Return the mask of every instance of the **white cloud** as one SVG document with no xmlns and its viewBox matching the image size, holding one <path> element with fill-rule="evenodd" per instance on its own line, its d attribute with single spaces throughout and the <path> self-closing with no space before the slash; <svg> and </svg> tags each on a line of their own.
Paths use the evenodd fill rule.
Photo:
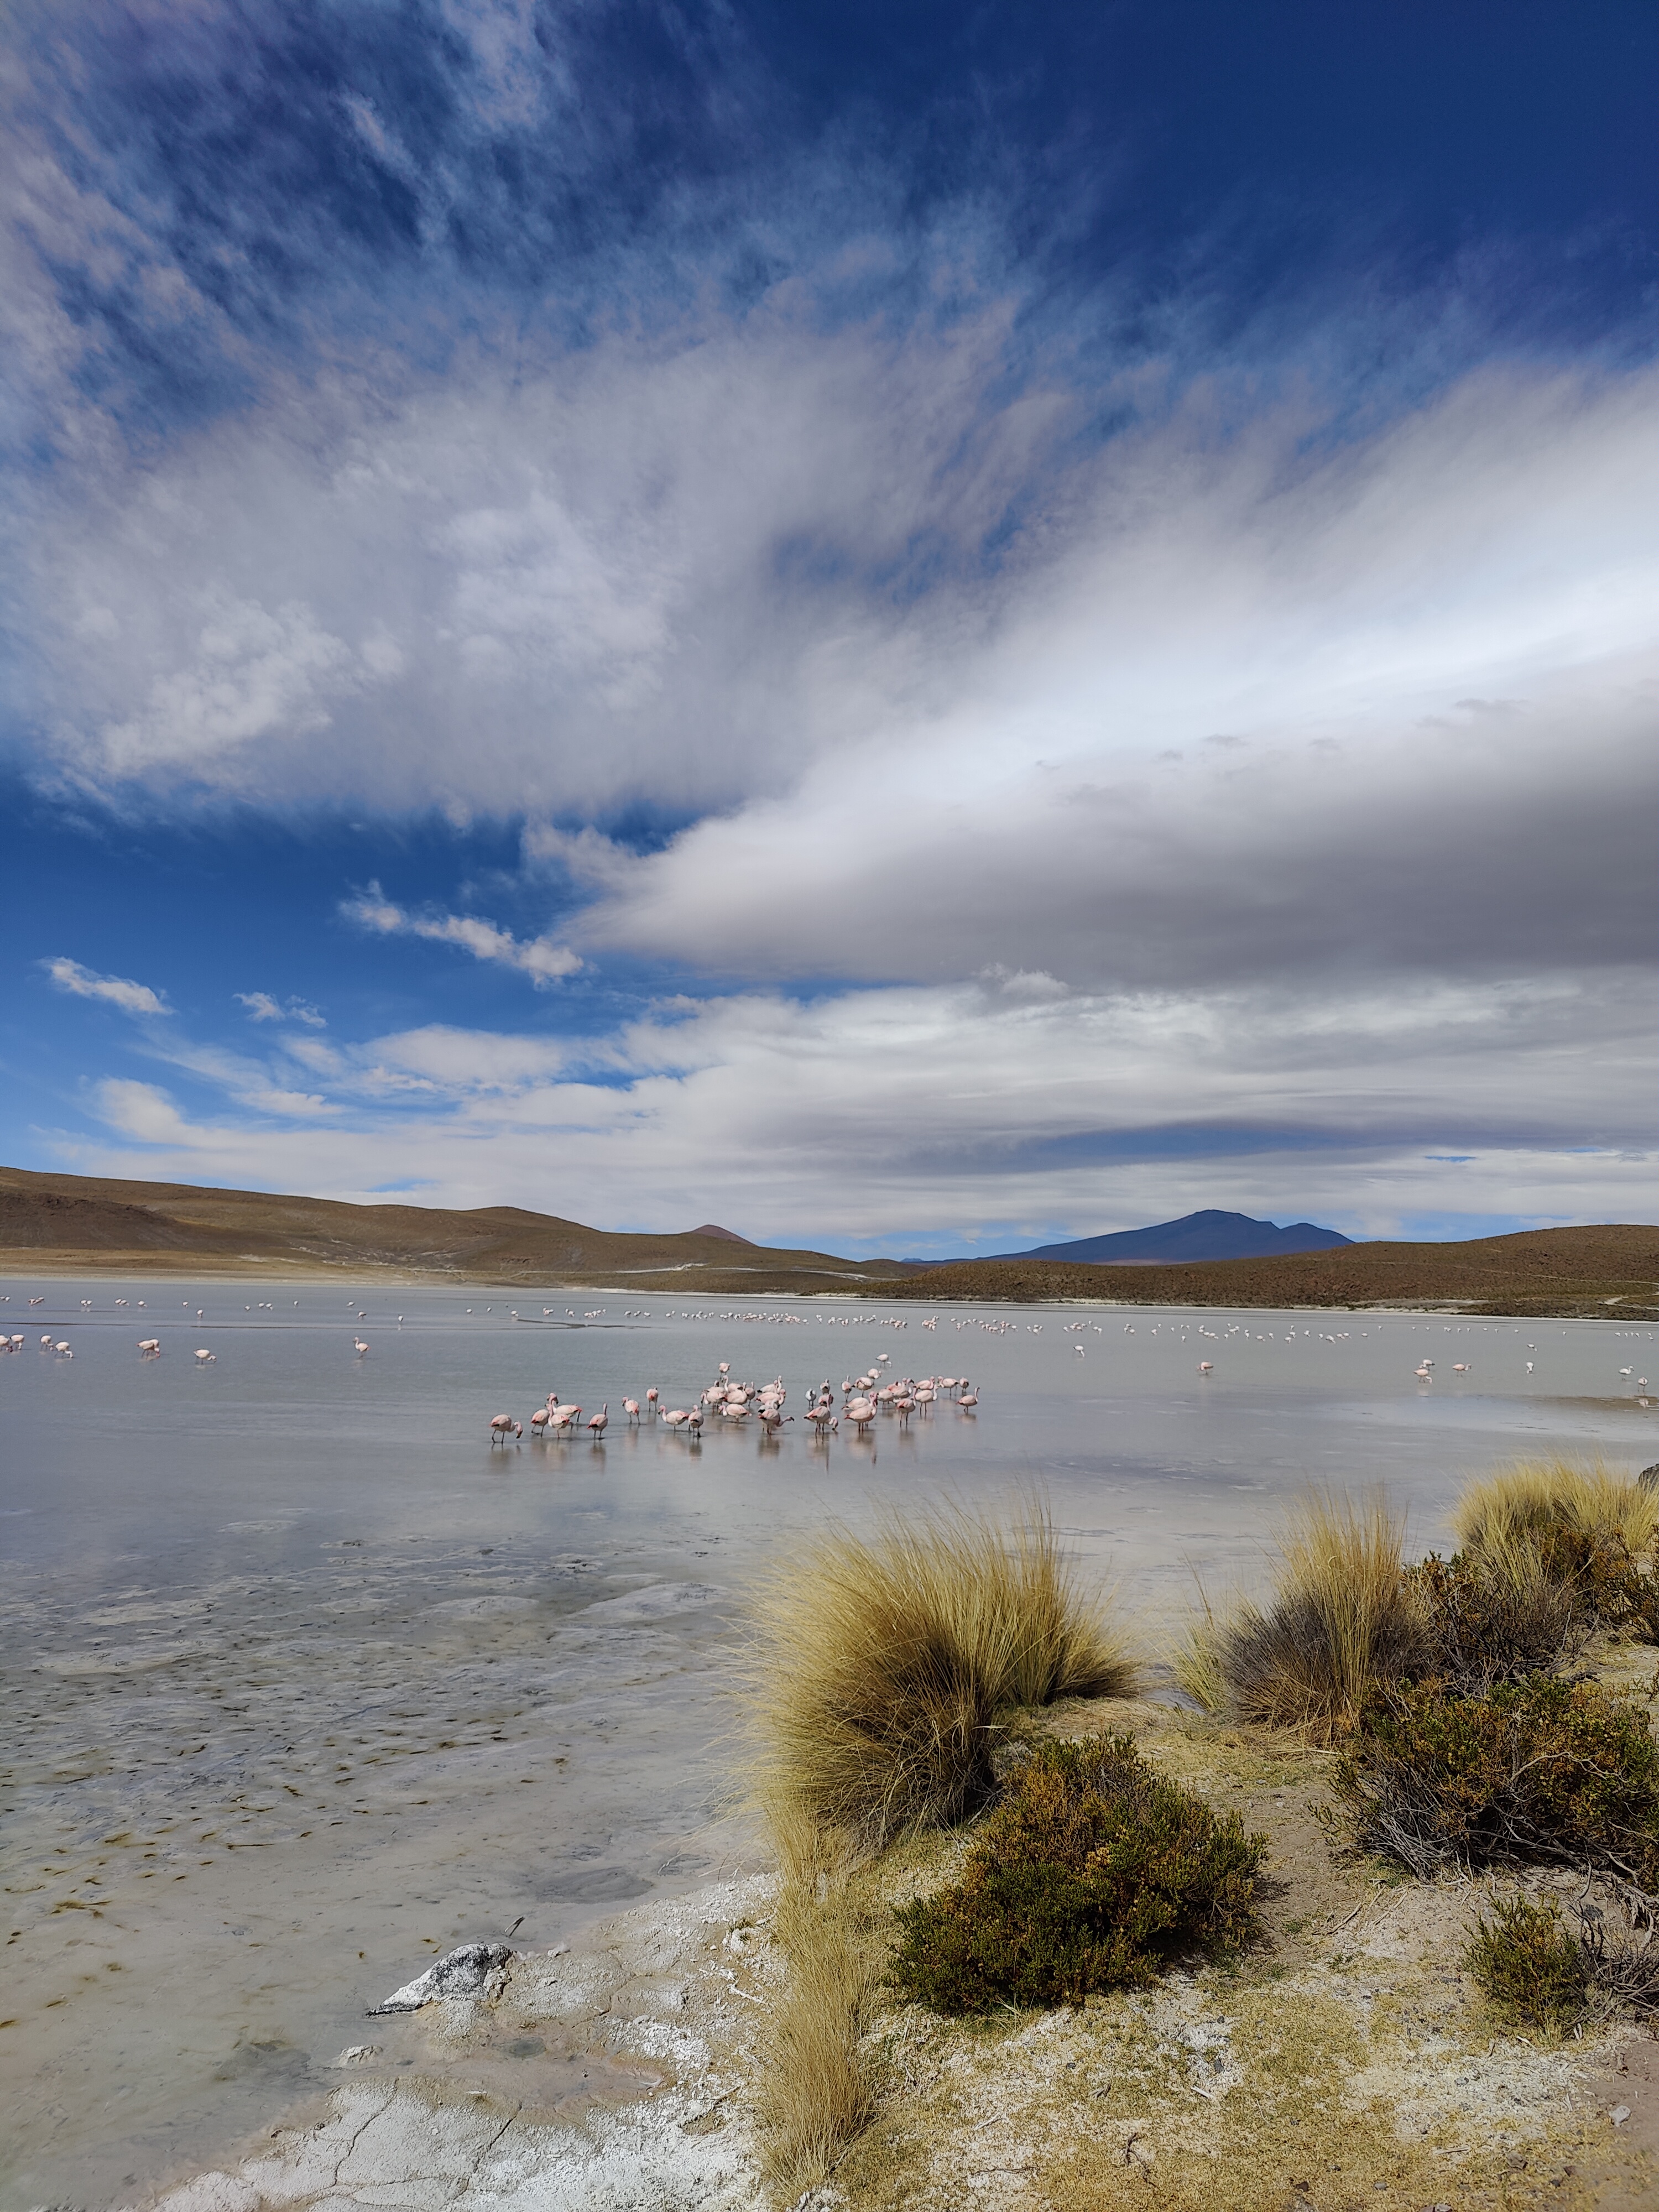
<svg viewBox="0 0 1659 2212">
<path fill-rule="evenodd" d="M 578 971 L 584 965 L 580 955 L 545 937 L 523 941 L 484 919 L 471 916 L 413 914 L 386 900 L 378 884 L 370 885 L 368 892 L 343 903 L 341 912 L 362 927 L 382 935 L 404 934 L 461 947 L 478 959 L 508 966 L 528 975 L 538 988 Z"/>
<path fill-rule="evenodd" d="M 252 1181 L 352 1197 L 395 1180 L 418 1182 L 434 1204 L 515 1203 L 613 1226 L 671 1225 L 737 1212 L 746 1232 L 774 1242 L 902 1245 L 945 1228 L 987 1249 L 1037 1240 L 1056 1226 L 1108 1230 L 1214 1204 L 1376 1235 L 1423 1216 L 1638 1218 L 1652 1187 L 1648 979 L 1633 968 L 1585 993 L 1565 974 L 1475 987 L 1449 979 L 1406 1000 L 1385 988 L 1310 994 L 1261 987 L 1193 994 L 1009 994 L 1000 981 L 844 992 L 811 1001 L 756 992 L 662 1010 L 596 1043 L 428 1027 L 340 1049 L 319 1046 L 311 1070 L 323 1093 L 284 1107 L 277 1078 L 203 1052 L 177 1054 L 175 1064 L 265 1118 L 256 1129 L 211 1113 L 174 1127 L 149 1085 L 112 1085 L 106 1106 L 115 1133 L 161 1148 L 145 1161 L 111 1143 L 74 1147 L 77 1164 L 105 1172 Z M 1584 1036 L 1593 1036 L 1597 1092 L 1586 1107 Z"/>
<path fill-rule="evenodd" d="M 285 1006 L 268 993 L 257 990 L 250 993 L 237 992 L 232 995 L 248 1009 L 248 1018 L 255 1023 L 293 1021 L 312 1028 L 326 1027 L 325 1020 L 317 1009 L 302 1000 L 290 997 Z"/>
<path fill-rule="evenodd" d="M 134 1015 L 165 1015 L 172 1012 L 160 994 L 146 985 L 127 979 L 99 975 L 68 957 L 55 957 L 41 963 L 58 988 L 75 995 L 103 1000 Z"/>
<path fill-rule="evenodd" d="M 194 1152 L 200 1146 L 202 1133 L 185 1121 L 167 1093 L 158 1086 L 131 1079 L 107 1079 L 97 1085 L 97 1107 L 103 1119 L 117 1133 L 147 1145 L 184 1146 Z"/>
<path fill-rule="evenodd" d="M 1078 984 L 1169 984 L 1345 959 L 1399 975 L 1533 957 L 1617 957 L 1650 899 L 1656 675 L 1648 614 L 1659 580 L 1644 518 L 1659 498 L 1655 376 L 1481 373 L 1364 436 L 1335 441 L 1311 402 L 1225 405 L 1214 387 L 1174 403 L 1124 381 L 1141 422 L 1095 453 L 1072 449 L 1078 402 L 1057 378 L 1006 399 L 1007 302 L 947 331 L 821 331 L 786 288 L 743 321 L 603 335 L 580 361 L 460 360 L 441 391 L 323 381 L 104 477 L 40 531 L 36 576 L 63 712 L 51 744 L 68 773 L 110 790 L 131 770 L 157 803 L 205 788 L 279 805 L 333 800 L 526 817 L 526 865 L 559 867 L 593 910 L 555 944 L 450 914 L 397 922 L 548 981 L 591 945 L 752 977 L 940 977 L 1003 966 Z M 697 819 L 665 851 L 641 860 L 580 817 L 629 804 Z"/>
<path fill-rule="evenodd" d="M 153 678 L 139 713 L 102 723 L 95 739 L 98 753 L 109 774 L 122 780 L 144 780 L 173 769 L 239 777 L 240 757 L 262 739 L 291 740 L 329 730 L 341 702 L 398 674 L 403 665 L 400 651 L 378 630 L 356 651 L 324 626 L 311 606 L 297 599 L 271 609 L 258 599 L 229 600 L 210 584 L 192 600 L 181 596 L 173 611 L 180 630 L 178 665 Z"/>
<path fill-rule="evenodd" d="M 1352 963 L 1369 975 L 1513 967 L 1516 956 L 1618 960 L 1652 903 L 1659 670 L 1646 610 L 1659 593 L 1659 558 L 1640 518 L 1659 498 L 1654 381 L 1601 386 L 1480 379 L 1360 448 L 1295 471 L 1273 424 L 1205 465 L 1170 429 L 1104 461 L 1060 556 L 1020 578 L 981 640 L 961 641 L 948 695 L 941 664 L 930 702 L 890 697 L 866 732 L 802 764 L 783 793 L 762 789 L 685 830 L 662 853 L 588 872 L 596 898 L 575 941 L 749 975 L 895 977 L 1010 967 L 1077 981 L 1173 986 Z"/>
<path fill-rule="evenodd" d="M 678 808 L 728 805 L 756 780 L 777 788 L 794 766 L 933 679 L 928 659 L 975 623 L 983 542 L 1030 493 L 1079 402 L 1060 391 L 993 401 L 1012 322 L 1006 301 L 947 331 L 825 331 L 807 294 L 787 285 L 738 322 L 708 311 L 671 334 L 615 331 L 562 360 L 495 349 L 453 362 L 441 386 L 395 388 L 380 358 L 357 380 L 343 367 L 291 389 L 273 374 L 259 405 L 124 465 L 108 452 L 84 477 L 66 467 L 32 538 L 31 563 L 54 751 L 70 774 L 110 793 L 136 784 L 152 798 L 228 790 L 282 805 L 324 800 L 549 814 L 635 797 Z M 949 586 L 935 612 L 902 578 L 915 562 Z"/>
</svg>

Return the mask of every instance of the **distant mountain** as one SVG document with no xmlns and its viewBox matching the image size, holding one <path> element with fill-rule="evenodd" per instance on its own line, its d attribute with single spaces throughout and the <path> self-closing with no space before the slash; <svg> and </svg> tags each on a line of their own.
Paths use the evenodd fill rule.
<svg viewBox="0 0 1659 2212">
<path fill-rule="evenodd" d="M 690 1234 L 716 1238 L 734 1243 L 749 1246 L 753 1249 L 752 1240 L 748 1240 L 728 1230 L 715 1224 L 708 1224 L 701 1225 Z"/>
<path fill-rule="evenodd" d="M 1038 1259 L 1101 1265 L 1152 1265 L 1264 1258 L 1337 1249 L 1353 1242 L 1338 1232 L 1304 1221 L 1283 1227 L 1234 1212 L 1206 1208 L 1171 1222 L 994 1256 L 1000 1260 Z"/>
</svg>

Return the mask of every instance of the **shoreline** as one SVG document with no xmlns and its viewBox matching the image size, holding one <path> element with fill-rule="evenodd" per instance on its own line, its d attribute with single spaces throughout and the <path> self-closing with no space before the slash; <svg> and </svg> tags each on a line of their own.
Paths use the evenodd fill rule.
<svg viewBox="0 0 1659 2212">
<path fill-rule="evenodd" d="M 700 1289 L 688 1281 L 673 1287 L 613 1280 L 550 1281 L 343 1265 L 330 1268 L 255 1255 L 234 1268 L 217 1257 L 209 1267 L 157 1260 L 157 1255 L 53 1254 L 20 1267 L 16 1252 L 0 1249 L 0 1280 L 123 1282 L 150 1279 L 242 1286 L 259 1279 L 331 1291 L 343 1283 L 389 1289 L 444 1289 L 507 1298 L 532 1295 L 669 1298 Z M 1352 1304 L 1261 1300 L 1152 1299 L 1075 1292 L 1040 1297 L 957 1293 L 938 1299 L 939 1310 L 1017 1307 L 1023 1310 L 1231 1313 L 1269 1312 L 1424 1319 L 1605 1322 L 1619 1326 L 1655 1326 L 1656 1315 L 1610 1306 L 1589 1312 L 1566 1307 L 1511 1313 L 1492 1308 L 1478 1297 Z M 855 1308 L 883 1302 L 912 1305 L 933 1303 L 876 1278 L 868 1289 L 774 1290 L 702 1287 L 702 1297 Z"/>
<path fill-rule="evenodd" d="M 1467 2206 L 1639 2211 L 1659 2164 L 1659 2042 L 1629 2024 L 1555 2045 L 1493 2024 L 1455 1959 L 1458 1938 L 1486 1883 L 1395 1881 L 1314 1849 L 1312 1813 L 1325 1757 L 1275 1732 L 1224 1728 L 1132 1699 L 1074 1705 L 1055 1717 L 1060 1733 L 1127 1728 L 1162 1768 L 1273 1834 L 1281 1878 L 1263 1954 L 1238 1972 L 1173 1970 L 1154 1985 L 977 2028 L 906 2007 L 884 2007 L 867 2039 L 884 2084 L 878 2117 L 809 2204 L 858 2212 L 951 2212 L 964 2202 L 1041 2207 L 1072 2200 L 1061 2177 L 1088 2172 L 1091 2205 L 1136 2205 L 1156 2175 L 1173 2206 L 1189 2203 L 1180 2177 L 1196 2169 L 1219 2206 L 1261 2181 L 1262 2135 L 1284 2127 L 1316 2172 L 1335 2148 L 1352 2179 L 1331 2202 L 1394 2201 L 1395 2184 Z M 572 1948 L 513 1955 L 476 1996 L 440 1997 L 398 2021 L 365 2021 L 363 2042 L 340 2053 L 338 2087 L 274 2118 L 222 2163 L 146 2191 L 118 2212 L 370 2212 L 392 2202 L 481 2212 L 517 2203 L 541 2212 L 767 2212 L 753 2110 L 785 1966 L 773 1939 L 774 1875 L 741 1875 L 610 1917 Z M 885 1883 L 896 1898 L 930 1887 L 960 1855 L 962 1837 L 947 1833 L 912 1846 Z M 1273 2055 L 1297 2037 L 1298 2069 L 1286 2078 Z"/>
</svg>

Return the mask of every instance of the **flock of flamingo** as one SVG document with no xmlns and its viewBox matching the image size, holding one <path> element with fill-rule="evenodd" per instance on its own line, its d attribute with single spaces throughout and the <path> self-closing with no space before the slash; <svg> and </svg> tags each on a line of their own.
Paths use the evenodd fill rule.
<svg viewBox="0 0 1659 2212">
<path fill-rule="evenodd" d="M 966 1376 L 889 1379 L 882 1373 L 890 1357 L 883 1353 L 866 1373 L 844 1379 L 839 1410 L 832 1383 L 824 1380 L 803 1416 L 821 1439 L 837 1431 L 843 1419 L 862 1435 L 884 1413 L 906 1424 L 913 1413 L 927 1413 L 943 1397 L 969 1413 L 979 1404 L 978 1394 Z M 763 1385 L 732 1382 L 729 1362 L 719 1363 L 718 1379 L 705 1389 L 691 1408 L 662 1408 L 658 1388 L 647 1388 L 642 1400 L 629 1397 L 621 1401 L 629 1425 L 657 1421 L 671 1431 L 699 1437 L 708 1416 L 735 1425 L 754 1419 L 763 1431 L 774 1436 L 795 1416 L 783 1413 L 787 1393 L 781 1377 Z M 582 1407 L 550 1393 L 544 1405 L 532 1414 L 529 1425 L 532 1438 L 565 1437 L 585 1430 L 596 1443 L 602 1440 L 610 1421 L 608 1401 L 584 1422 Z M 525 1425 L 510 1413 L 500 1413 L 489 1419 L 491 1446 L 520 1443 Z"/>
</svg>

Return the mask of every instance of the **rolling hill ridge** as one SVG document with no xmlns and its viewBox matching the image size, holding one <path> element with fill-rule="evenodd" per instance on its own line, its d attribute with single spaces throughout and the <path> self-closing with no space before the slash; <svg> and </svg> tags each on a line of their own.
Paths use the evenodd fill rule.
<svg viewBox="0 0 1659 2212">
<path fill-rule="evenodd" d="M 109 1267 L 307 1273 L 341 1270 L 551 1285 L 632 1279 L 646 1290 L 676 1281 L 697 1291 L 852 1288 L 906 1272 L 896 1261 L 854 1262 L 817 1252 L 760 1247 L 713 1224 L 685 1234 L 613 1233 L 510 1206 L 459 1211 L 404 1205 L 370 1205 L 185 1185 L 120 1182 L 0 1169 L 0 1255 L 14 1267 Z"/>
<path fill-rule="evenodd" d="M 817 1251 L 757 1246 L 713 1224 L 682 1233 L 611 1232 L 511 1206 L 459 1211 L 405 1205 L 372 1205 L 186 1185 L 106 1180 L 0 1168 L 0 1267 L 13 1272 L 294 1275 L 338 1273 L 553 1287 L 621 1284 L 644 1292 L 729 1297 L 831 1293 L 927 1303 L 1075 1301 L 1224 1307 L 1451 1306 L 1468 1313 L 1645 1321 L 1659 1316 L 1659 1225 L 1619 1224 L 1531 1231 L 1455 1243 L 1375 1242 L 1206 1261 L 1078 1261 L 1042 1253 L 927 1266 L 884 1260 L 854 1261 Z"/>
</svg>

